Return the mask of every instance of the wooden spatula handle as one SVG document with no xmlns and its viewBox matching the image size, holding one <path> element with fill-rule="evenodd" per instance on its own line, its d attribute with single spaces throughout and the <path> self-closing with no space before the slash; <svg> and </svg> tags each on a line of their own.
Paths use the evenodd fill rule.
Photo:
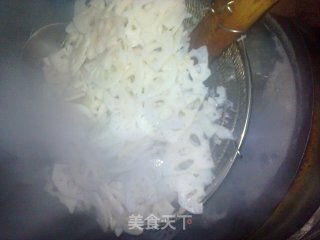
<svg viewBox="0 0 320 240">
<path fill-rule="evenodd" d="M 197 48 L 204 45 L 208 46 L 209 56 L 216 56 L 238 38 L 240 34 L 244 32 L 264 14 L 269 8 L 279 1 L 277 0 L 215 0 L 212 11 L 208 11 L 200 23 L 191 34 L 191 48 Z"/>
</svg>

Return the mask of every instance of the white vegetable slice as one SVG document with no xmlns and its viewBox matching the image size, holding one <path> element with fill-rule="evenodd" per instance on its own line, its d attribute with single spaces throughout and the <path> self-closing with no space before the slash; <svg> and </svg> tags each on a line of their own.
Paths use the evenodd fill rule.
<svg viewBox="0 0 320 240">
<path fill-rule="evenodd" d="M 105 231 L 112 230 L 119 236 L 123 231 L 133 234 L 140 234 L 142 229 L 129 229 L 128 222 L 130 214 L 139 214 L 146 218 L 151 214 L 160 217 L 174 213 L 173 202 L 177 202 L 181 208 L 194 213 L 202 213 L 203 206 L 201 201 L 205 195 L 205 188 L 214 178 L 212 171 L 215 167 L 208 140 L 214 135 L 219 139 L 232 138 L 231 131 L 216 123 L 223 115 L 219 107 L 227 102 L 226 90 L 222 87 L 216 88 L 216 96 L 208 97 L 208 89 L 203 83 L 212 74 L 208 66 L 208 54 L 205 46 L 189 52 L 189 30 L 183 28 L 183 21 L 190 17 L 186 10 L 184 0 L 90 0 L 76 0 L 73 20 L 66 29 L 68 36 L 64 46 L 59 52 L 44 59 L 46 76 L 48 83 L 60 89 L 66 100 L 71 102 L 92 124 L 85 136 L 88 149 L 84 149 L 83 145 L 73 146 L 63 159 L 58 159 L 53 169 L 50 193 L 59 198 L 72 212 L 77 209 L 85 211 L 93 208 L 96 213 L 97 221 Z M 80 149 L 84 151 L 80 156 L 75 149 Z"/>
</svg>

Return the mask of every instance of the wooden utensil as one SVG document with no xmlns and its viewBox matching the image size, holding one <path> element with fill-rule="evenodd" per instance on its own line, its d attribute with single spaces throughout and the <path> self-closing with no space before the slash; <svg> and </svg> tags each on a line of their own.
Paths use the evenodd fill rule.
<svg viewBox="0 0 320 240">
<path fill-rule="evenodd" d="M 211 59 L 216 56 L 224 50 L 252 25 L 269 9 L 279 0 L 216 0 L 212 5 L 211 10 L 207 12 L 205 16 L 191 34 L 191 48 L 197 48 L 206 44 Z"/>
</svg>

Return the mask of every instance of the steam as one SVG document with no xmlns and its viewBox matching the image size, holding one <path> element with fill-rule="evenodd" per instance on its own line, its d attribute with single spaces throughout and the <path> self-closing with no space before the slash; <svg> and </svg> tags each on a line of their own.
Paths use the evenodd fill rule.
<svg viewBox="0 0 320 240">
<path fill-rule="evenodd" d="M 2 221 L 1 231 L 5 239 L 35 239 L 37 235 L 50 234 L 49 232 L 44 233 L 42 229 L 56 229 L 56 233 L 64 230 L 60 229 L 68 214 L 67 209 L 45 191 L 46 184 L 52 175 L 52 168 L 54 161 L 62 160 L 67 157 L 79 158 L 83 156 L 94 156 L 89 152 L 93 150 L 90 146 L 87 136 L 89 132 L 89 122 L 72 108 L 64 103 L 51 91 L 44 89 L 43 79 L 35 74 L 31 76 L 19 71 L 23 67 L 19 66 L 11 70 L 7 67 L 2 68 L 0 86 L 0 160 L 2 177 L 0 186 L 2 194 L 1 200 L 6 201 L 6 207 L 2 210 L 1 223 Z M 85 218 L 87 222 L 85 231 L 89 231 L 96 226 L 92 220 Z M 77 228 L 82 234 L 84 230 Z M 13 226 L 15 231 L 10 230 Z"/>
<path fill-rule="evenodd" d="M 62 102 L 53 91 L 46 89 L 40 78 L 33 82 L 34 79 L 27 79 L 21 75 L 15 74 L 7 77 L 0 85 L 0 107 L 1 111 L 0 118 L 0 145 L 3 150 L 25 161 L 45 161 L 50 164 L 52 159 L 58 160 L 66 156 L 75 155 L 80 156 L 84 155 L 84 151 L 89 150 L 88 145 L 87 135 L 89 131 L 89 126 L 85 119 L 71 107 Z"/>
</svg>

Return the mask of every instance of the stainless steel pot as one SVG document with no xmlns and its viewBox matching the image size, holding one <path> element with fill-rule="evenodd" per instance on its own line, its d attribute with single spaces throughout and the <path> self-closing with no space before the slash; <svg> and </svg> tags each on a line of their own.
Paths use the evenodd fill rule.
<svg viewBox="0 0 320 240">
<path fill-rule="evenodd" d="M 242 157 L 236 161 L 228 176 L 216 192 L 207 202 L 204 216 L 193 216 L 193 222 L 186 231 L 181 231 L 181 224 L 177 224 L 177 230 L 161 233 L 160 238 L 177 239 L 241 239 L 249 236 L 265 223 L 264 228 L 256 236 L 261 239 L 269 234 L 269 239 L 276 239 L 274 236 L 284 239 L 297 229 L 308 216 L 303 215 L 302 209 L 309 209 L 307 215 L 309 215 L 318 203 L 315 180 L 312 190 L 307 193 L 308 201 L 297 198 L 297 206 L 300 206 L 299 219 L 289 215 L 292 204 L 287 205 L 283 218 L 291 219 L 289 229 L 280 224 L 272 225 L 278 222 L 270 218 L 277 206 L 285 197 L 296 176 L 309 139 L 312 112 L 316 113 L 313 96 L 314 92 L 310 67 L 306 51 L 300 43 L 295 43 L 296 35 L 292 35 L 283 24 L 270 16 L 255 25 L 247 35 L 245 40 L 252 69 L 252 113 L 247 135 L 241 150 Z M 0 205 L 2 210 L 0 226 L 4 239 L 114 239 L 113 234 L 104 234 L 93 221 L 79 214 L 72 216 L 54 199 L 49 196 L 43 191 L 41 182 L 35 186 L 23 178 L 23 173 L 28 170 L 31 174 L 36 170 L 25 166 L 21 161 L 2 151 L 0 157 L 1 191 Z M 1 81 L 18 76 L 17 63 L 24 43 L 29 37 L 32 30 L 52 22 L 61 21 L 68 22 L 70 18 L 65 9 L 71 10 L 71 1 L 32 1 L 27 2 L 15 1 L 3 1 L 3 11 L 7 14 L 1 15 L 4 24 L 1 30 L 5 32 L 1 52 Z M 160 236 L 153 232 L 145 232 L 140 239 L 156 239 Z M 307 165 L 301 169 L 319 169 L 306 161 Z M 300 194 L 306 181 L 302 181 L 300 187 Z M 124 235 L 122 239 L 130 239 L 134 237 Z M 317 179 L 316 175 L 311 175 L 313 180 Z M 61 9 L 53 13 L 53 9 Z M 311 199 L 316 196 L 316 201 Z M 273 226 L 279 226 L 276 230 Z"/>
</svg>

